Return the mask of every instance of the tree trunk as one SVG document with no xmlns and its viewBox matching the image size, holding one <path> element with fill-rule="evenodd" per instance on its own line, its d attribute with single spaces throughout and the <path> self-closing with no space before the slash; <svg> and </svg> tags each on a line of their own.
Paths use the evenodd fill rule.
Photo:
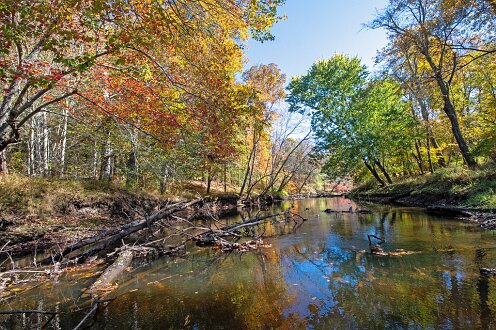
<svg viewBox="0 0 496 330">
<path fill-rule="evenodd" d="M 428 108 L 426 102 L 423 98 L 418 97 L 417 99 L 420 107 L 422 118 L 425 123 L 427 135 L 427 149 L 429 160 L 430 171 L 433 173 L 434 171 L 431 154 L 431 146 L 435 148 L 436 152 L 437 162 L 439 167 L 444 167 L 446 166 L 444 158 L 441 151 L 438 150 L 439 146 L 435 137 L 434 136 L 430 122 L 429 113 Z M 419 82 L 416 88 L 421 89 Z"/>
<path fill-rule="evenodd" d="M 210 165 L 207 172 L 207 184 L 206 193 L 207 195 L 210 194 L 212 178 L 211 175 L 211 170 Z"/>
<path fill-rule="evenodd" d="M 138 177 L 137 172 L 138 172 L 137 165 L 137 161 L 135 152 L 133 150 L 129 153 L 128 158 L 127 165 L 127 169 L 126 186 L 128 187 L 132 187 L 136 185 Z"/>
<path fill-rule="evenodd" d="M 374 167 L 372 167 L 365 159 L 364 162 L 365 165 L 374 177 L 379 183 L 382 186 L 386 186 L 385 182 L 382 180 L 377 172 Z"/>
<path fill-rule="evenodd" d="M 99 157 L 98 146 L 97 142 L 95 140 L 93 147 L 93 152 L 92 171 L 92 176 L 95 181 L 98 177 L 98 161 Z"/>
<path fill-rule="evenodd" d="M 417 139 L 415 139 L 415 146 L 417 154 L 417 157 L 415 157 L 417 161 L 421 173 L 423 176 L 424 172 L 423 159 L 420 150 L 419 143 Z"/>
<path fill-rule="evenodd" d="M 138 145 L 138 135 L 136 129 L 132 128 L 130 130 L 130 137 L 129 137 L 131 144 L 131 150 L 128 156 L 127 169 L 126 186 L 131 187 L 135 186 L 138 182 L 139 177 L 138 162 L 137 154 L 139 146 Z"/>
<path fill-rule="evenodd" d="M 382 164 L 377 160 L 374 161 L 378 167 L 385 177 L 389 185 L 393 183 L 391 178 L 390 176 Z"/>
<path fill-rule="evenodd" d="M 432 159 L 431 149 L 430 140 L 431 142 L 429 135 L 426 140 L 427 158 L 428 156 L 429 169 L 431 173 L 434 173 L 434 169 Z"/>
<path fill-rule="evenodd" d="M 298 190 L 298 194 L 301 194 L 302 190 L 306 184 L 311 175 L 314 173 L 314 170 L 313 170 L 309 172 L 305 178 L 303 182 L 299 188 Z"/>
<path fill-rule="evenodd" d="M 247 185 L 250 186 L 251 176 L 253 172 L 252 166 L 251 164 L 253 158 L 253 162 L 254 164 L 254 159 L 256 156 L 256 150 L 258 142 L 260 138 L 260 135 L 257 136 L 255 129 L 253 127 L 253 134 L 252 143 L 253 143 L 248 159 L 245 174 L 243 180 L 243 181 L 239 194 L 240 198 L 242 196 L 245 189 Z"/>
<path fill-rule="evenodd" d="M 223 175 L 224 177 L 223 179 L 224 183 L 224 193 L 227 193 L 227 160 L 224 164 L 224 171 Z"/>
<path fill-rule="evenodd" d="M 49 138 L 47 118 L 46 112 L 43 112 L 42 117 L 42 156 L 43 172 L 43 176 L 48 177 L 50 176 L 50 161 L 49 142 Z"/>
<path fill-rule="evenodd" d="M 35 174 L 35 139 L 34 124 L 34 120 L 32 117 L 29 130 L 28 146 L 27 165 L 27 176 L 31 176 Z"/>
<path fill-rule="evenodd" d="M 457 116 L 456 110 L 454 106 L 450 97 L 449 83 L 444 80 L 440 69 L 435 65 L 433 60 L 429 53 L 429 49 L 423 51 L 427 61 L 435 74 L 435 79 L 437 83 L 443 97 L 443 102 L 444 104 L 443 109 L 450 121 L 453 135 L 458 145 L 460 151 L 466 163 L 469 168 L 474 168 L 477 164 L 471 154 L 467 144 L 465 140 L 462 135 Z M 454 65 L 456 65 L 456 56 L 455 61 Z"/>
<path fill-rule="evenodd" d="M 165 194 L 167 190 L 168 180 L 169 176 L 169 172 L 168 167 L 166 163 L 165 162 L 162 168 L 162 173 L 161 190 L 161 194 Z"/>
<path fill-rule="evenodd" d="M 270 180 L 268 184 L 263 190 L 260 195 L 261 196 L 262 196 L 268 193 L 273 187 L 279 175 L 284 168 L 287 163 L 290 159 L 295 151 L 299 148 L 301 144 L 309 138 L 312 132 L 313 131 L 309 131 L 287 154 L 281 163 L 276 170 L 273 165 L 273 167 L 271 170 L 270 176 Z"/>
<path fill-rule="evenodd" d="M 0 151 L 0 173 L 7 174 L 8 174 L 8 169 L 6 155 L 6 149 Z"/>
<path fill-rule="evenodd" d="M 35 160 L 34 164 L 35 164 L 36 173 L 38 176 L 42 176 L 43 172 L 43 165 L 42 158 L 43 160 L 42 154 L 43 150 L 42 141 L 43 141 L 42 134 L 42 129 L 41 116 L 37 116 L 32 118 L 36 118 L 35 123 Z"/>
<path fill-rule="evenodd" d="M 60 162 L 60 176 L 63 178 L 65 174 L 66 152 L 67 140 L 68 117 L 68 113 L 67 109 L 64 109 L 63 114 L 64 115 L 63 124 L 61 135 L 61 141 Z"/>
<path fill-rule="evenodd" d="M 281 181 L 279 186 L 276 191 L 278 192 L 276 193 L 281 193 L 285 187 L 292 179 L 294 175 L 294 173 L 292 173 L 284 175 Z"/>
<path fill-rule="evenodd" d="M 420 151 L 420 144 L 418 140 L 416 138 L 415 141 L 415 146 L 417 154 L 417 157 L 416 157 L 421 174 L 424 174 L 425 171 L 424 170 L 423 159 L 422 155 Z"/>
<path fill-rule="evenodd" d="M 251 165 L 249 166 L 250 170 L 248 177 L 248 182 L 247 184 L 248 186 L 247 196 L 248 198 L 253 188 L 252 184 L 253 176 L 255 166 L 257 147 L 257 145 L 254 145 L 254 152 L 253 156 L 251 160 Z"/>
<path fill-rule="evenodd" d="M 450 96 L 444 96 L 444 110 L 448 117 L 450 121 L 454 137 L 459 147 L 461 153 L 466 163 L 469 168 L 474 168 L 477 164 L 471 154 L 467 144 L 460 130 L 459 123 L 455 109 L 449 97 Z"/>
<path fill-rule="evenodd" d="M 105 181 L 111 181 L 112 167 L 112 148 L 110 140 L 110 132 L 108 132 L 108 135 L 102 151 L 101 164 L 100 176 L 100 180 Z"/>
</svg>

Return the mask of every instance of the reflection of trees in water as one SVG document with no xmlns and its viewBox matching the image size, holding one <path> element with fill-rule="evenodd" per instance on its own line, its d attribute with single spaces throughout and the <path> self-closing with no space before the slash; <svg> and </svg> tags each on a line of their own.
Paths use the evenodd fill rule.
<svg viewBox="0 0 496 330">
<path fill-rule="evenodd" d="M 139 272 L 137 277 L 126 282 L 119 288 L 117 294 L 127 291 L 134 291 L 120 296 L 104 310 L 100 310 L 97 316 L 97 321 L 93 328 L 98 329 L 109 325 L 113 328 L 130 329 L 138 328 L 142 329 L 181 328 L 213 329 L 222 326 L 227 329 L 245 329 L 273 327 L 291 328 L 293 324 L 304 329 L 304 321 L 295 315 L 287 316 L 284 311 L 294 298 L 288 294 L 287 285 L 282 278 L 279 254 L 268 250 L 266 253 L 234 254 L 229 255 L 225 254 L 205 253 L 183 260 L 179 260 Z M 85 309 L 75 313 L 72 308 L 71 313 L 60 314 L 52 325 L 64 329 L 71 329 L 84 315 Z M 7 329 L 38 327 L 43 322 L 33 319 L 28 323 L 20 318 L 11 318 L 0 325 Z M 53 307 L 54 301 L 45 302 L 44 296 L 40 296 L 40 304 L 33 304 L 33 309 Z"/>
<path fill-rule="evenodd" d="M 492 278 L 485 276 L 480 275 L 479 279 L 477 281 L 477 291 L 479 296 L 481 329 L 487 329 L 496 328 L 496 278 Z M 485 267 L 485 261 L 487 254 L 486 250 L 480 248 L 475 250 L 475 256 L 474 260 L 476 265 L 478 269 Z"/>
<path fill-rule="evenodd" d="M 496 279 L 479 278 L 477 271 L 494 261 L 495 253 L 492 242 L 489 249 L 473 249 L 474 242 L 480 242 L 480 233 L 471 227 L 445 221 L 435 221 L 416 211 L 389 209 L 375 214 L 327 214 L 319 212 L 327 208 L 349 210 L 348 202 L 335 199 L 315 199 L 305 201 L 296 201 L 294 211 L 310 219 L 297 231 L 297 235 L 269 239 L 274 247 L 257 253 L 227 255 L 208 250 L 192 253 L 185 258 L 166 262 L 158 260 L 134 272 L 132 277 L 118 287 L 117 294 L 137 290 L 121 296 L 99 315 L 95 329 L 106 327 L 127 329 L 140 328 L 193 328 L 206 329 L 222 327 L 232 329 L 285 328 L 303 328 L 307 325 L 316 328 L 488 328 L 496 328 Z M 83 282 L 79 284 L 64 284 L 62 289 L 40 289 L 25 297 L 23 307 L 39 308 L 33 298 L 42 300 L 44 309 L 56 305 L 61 311 L 74 309 L 80 288 L 92 281 L 73 278 Z M 371 230 L 387 237 L 389 248 L 419 249 L 419 253 L 400 257 L 379 257 L 358 251 L 369 247 L 366 235 Z M 86 310 L 75 313 L 60 314 L 55 322 L 61 329 L 72 328 Z M 263 229 L 270 236 L 291 232 L 294 223 L 275 225 L 268 223 Z M 278 212 L 288 207 L 288 202 L 263 212 Z M 254 217 L 260 210 L 250 210 L 244 217 Z M 4 323 L 3 327 L 10 329 L 22 323 Z M 19 305 L 12 304 L 1 309 L 16 309 Z"/>
<path fill-rule="evenodd" d="M 465 253 L 450 251 L 441 256 L 448 265 L 439 264 L 438 268 L 432 268 L 433 259 L 438 259 L 439 255 L 422 254 L 399 257 L 379 257 L 351 250 L 342 250 L 334 246 L 325 246 L 323 252 L 321 245 L 306 241 L 284 252 L 283 257 L 291 266 L 290 272 L 305 272 L 292 277 L 304 276 L 303 286 L 322 286 L 321 276 L 327 276 L 330 280 L 327 286 L 331 300 L 317 301 L 308 305 L 307 317 L 309 325 L 318 328 L 420 328 L 432 327 L 465 328 L 480 325 L 483 329 L 495 327 L 494 310 L 490 310 L 489 295 L 496 297 L 496 288 L 494 284 L 492 290 L 489 286 L 493 279 L 481 279 L 466 276 L 472 266 Z"/>
<path fill-rule="evenodd" d="M 293 322 L 298 325 L 301 320 L 285 317 L 283 311 L 287 305 L 291 303 L 292 299 L 287 293 L 287 287 L 281 276 L 279 257 L 276 253 L 232 255 L 202 273 L 200 278 L 196 272 L 202 269 L 195 269 L 191 275 L 169 283 L 165 281 L 156 285 L 148 286 L 139 291 L 126 295 L 126 299 L 116 300 L 109 309 L 110 315 L 114 312 L 119 313 L 111 317 L 107 322 L 119 325 L 119 316 L 129 319 L 132 315 L 121 315 L 130 301 L 137 301 L 138 309 L 136 323 L 142 328 L 159 328 L 163 326 L 167 328 L 193 328 L 208 329 L 222 327 L 229 329 L 239 329 L 273 327 L 288 327 Z"/>
</svg>

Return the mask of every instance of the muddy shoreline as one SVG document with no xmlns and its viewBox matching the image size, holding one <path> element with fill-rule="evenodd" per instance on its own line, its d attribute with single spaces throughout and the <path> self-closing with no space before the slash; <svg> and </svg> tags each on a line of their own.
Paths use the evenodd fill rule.
<svg viewBox="0 0 496 330">
<path fill-rule="evenodd" d="M 351 192 L 345 196 L 358 202 L 370 202 L 375 203 L 418 207 L 425 208 L 427 213 L 439 215 L 448 217 L 461 218 L 475 222 L 480 224 L 481 228 L 488 230 L 496 230 L 496 209 L 488 208 L 471 208 L 458 205 L 451 200 L 449 196 L 445 196 L 413 195 L 410 193 L 394 194 L 396 193 L 365 193 Z"/>
<path fill-rule="evenodd" d="M 142 195 L 128 194 L 117 194 L 100 198 L 83 199 L 74 197 L 65 199 L 59 202 L 57 211 L 52 215 L 41 218 L 18 214 L 0 215 L 0 242 L 1 252 L 16 256 L 21 256 L 43 251 L 89 237 L 100 231 L 116 228 L 138 217 L 142 217 L 174 201 L 170 199 L 160 199 Z M 429 213 L 452 217 L 467 219 L 479 223 L 483 229 L 496 230 L 496 209 L 478 209 L 462 207 L 450 204 L 443 204 L 443 201 L 415 197 L 408 194 L 379 194 L 351 193 L 346 195 L 327 193 L 309 194 L 280 197 L 268 196 L 262 199 L 239 200 L 237 196 L 233 195 L 211 198 L 205 198 L 205 202 L 212 203 L 213 207 L 204 213 L 196 213 L 195 219 L 207 218 L 213 216 L 220 217 L 238 214 L 245 207 L 263 207 L 284 201 L 308 198 L 329 198 L 343 196 L 362 203 L 367 202 L 422 207 Z"/>
<path fill-rule="evenodd" d="M 119 193 L 108 196 L 84 198 L 79 196 L 65 196 L 59 200 L 55 201 L 56 206 L 53 213 L 41 217 L 19 213 L 0 214 L 0 247 L 4 247 L 0 252 L 20 256 L 49 249 L 58 245 L 63 246 L 69 242 L 89 237 L 100 231 L 116 228 L 134 219 L 142 217 L 171 203 L 179 201 L 179 199 L 159 198 L 139 194 L 125 193 Z M 281 197 L 267 196 L 263 198 L 254 198 L 247 200 L 241 200 L 235 195 L 229 195 L 218 197 L 205 197 L 204 201 L 213 205 L 208 211 L 197 213 L 194 219 L 208 218 L 212 216 L 219 217 L 238 214 L 243 207 L 262 207 L 287 200 L 292 200 L 305 198 L 334 197 L 338 195 L 327 193 L 319 193 Z M 187 198 L 182 201 L 189 201 Z"/>
</svg>

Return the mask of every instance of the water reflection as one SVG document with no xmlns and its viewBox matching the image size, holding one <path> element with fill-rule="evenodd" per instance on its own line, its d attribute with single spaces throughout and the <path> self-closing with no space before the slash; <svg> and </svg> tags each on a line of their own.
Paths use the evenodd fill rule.
<svg viewBox="0 0 496 330">
<path fill-rule="evenodd" d="M 224 254 L 207 249 L 193 248 L 191 254 L 182 259 L 160 260 L 137 266 L 114 294 L 119 297 L 96 316 L 95 329 L 212 329 L 379 328 L 405 329 L 430 328 L 496 328 L 496 278 L 479 277 L 479 267 L 493 267 L 496 263 L 496 234 L 482 231 L 472 224 L 428 216 L 414 208 L 377 207 L 372 214 L 322 213 L 327 208 L 346 211 L 358 206 L 345 198 L 297 200 L 292 211 L 310 219 L 296 230 L 293 222 L 278 224 L 270 223 L 255 230 L 259 233 L 264 232 L 273 247 L 256 253 L 238 254 Z M 56 309 L 61 312 L 51 324 L 52 328 L 71 328 L 83 317 L 85 310 L 74 312 L 75 306 L 80 305 L 79 292 L 93 280 L 74 274 L 52 285 L 44 285 L 11 301 L 2 303 L 1 309 L 34 308 Z M 415 252 L 404 256 L 376 256 L 368 253 L 368 233 L 385 238 L 384 250 L 389 251 L 399 248 Z M 6 329 L 24 328 L 44 322 L 42 317 L 5 317 L 0 325 Z M 287 203 L 267 212 L 276 212 L 291 206 Z"/>
</svg>

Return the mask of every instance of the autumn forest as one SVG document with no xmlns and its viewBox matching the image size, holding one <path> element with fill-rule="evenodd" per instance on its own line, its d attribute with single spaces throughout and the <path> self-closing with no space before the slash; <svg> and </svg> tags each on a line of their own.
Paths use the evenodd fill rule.
<svg viewBox="0 0 496 330">
<path fill-rule="evenodd" d="M 275 64 L 256 65 L 242 73 L 244 44 L 248 37 L 270 42 L 270 27 L 282 18 L 276 13 L 281 1 L 153 1 L 146 3 L 96 1 L 2 2 L 1 63 L 2 94 L 0 130 L 1 170 L 32 176 L 106 180 L 115 180 L 129 186 L 140 186 L 165 192 L 170 181 L 201 179 L 210 184 L 212 180 L 228 185 L 241 196 L 269 192 L 302 192 L 307 184 L 315 184 L 322 167 L 325 180 L 352 178 L 358 183 L 373 177 L 381 185 L 391 184 L 394 177 L 419 175 L 455 164 L 473 168 L 494 159 L 496 142 L 494 68 L 494 4 L 490 1 L 405 1 L 393 3 L 368 24 L 369 29 L 386 29 L 390 44 L 376 56 L 380 69 L 372 74 L 357 58 L 342 54 L 316 62 L 305 75 L 291 79 L 286 89 L 286 77 Z M 312 135 L 296 134 L 294 112 L 311 116 Z M 286 100 L 289 111 L 282 111 L 281 103 Z"/>
<path fill-rule="evenodd" d="M 233 328 L 336 326 L 340 328 L 387 327 L 443 327 L 449 322 L 453 328 L 476 324 L 482 328 L 496 326 L 488 315 L 496 316 L 494 278 L 481 277 L 472 287 L 480 273 L 496 274 L 494 237 L 476 236 L 463 225 L 386 206 L 392 203 L 435 210 L 438 216 L 465 216 L 492 234 L 496 228 L 496 6 L 495 0 L 389 0 L 362 24 L 361 30 L 386 32 L 386 46 L 376 48 L 373 66 L 357 55 L 330 51 L 307 68 L 305 73 L 291 76 L 277 63 L 249 64 L 248 49 L 254 42 L 265 44 L 279 40 L 274 28 L 292 17 L 284 13 L 285 0 L 0 0 L 0 239 L 1 247 L 0 302 L 22 290 L 44 290 L 27 284 L 50 280 L 63 269 L 79 279 L 96 275 L 71 266 L 95 261 L 96 256 L 115 263 L 89 288 L 91 304 L 67 307 L 64 312 L 41 313 L 36 305 L 33 314 L 70 316 L 77 306 L 79 324 L 68 318 L 57 321 L 78 329 L 110 301 L 114 285 L 130 265 L 150 268 L 149 258 L 185 256 L 192 246 L 216 250 L 215 258 L 207 252 L 192 252 L 192 282 L 175 279 L 192 306 L 176 309 L 183 297 L 168 287 L 156 287 L 177 306 L 166 317 L 172 328 L 210 328 L 218 325 L 200 312 L 191 283 L 203 282 L 198 265 L 224 263 L 219 269 L 233 269 L 235 280 L 217 281 L 225 273 L 208 273 L 219 292 L 202 298 L 220 299 L 229 312 L 252 318 L 248 321 L 232 316 Z M 466 281 L 457 299 L 474 299 L 465 315 L 454 317 L 433 301 L 400 290 L 416 280 L 430 292 L 443 287 L 442 276 L 450 277 L 450 283 Z M 250 314 L 250 297 L 236 289 L 240 282 L 280 295 L 266 302 L 274 316 Z M 386 266 L 404 269 L 392 289 L 406 301 L 400 308 L 384 293 L 383 280 L 396 275 L 393 269 L 380 273 L 376 257 L 411 260 L 400 265 L 392 261 Z M 380 291 L 378 303 L 397 317 L 398 323 L 384 313 L 372 321 L 347 299 L 355 292 L 368 301 Z M 434 251 L 458 251 L 463 270 L 445 269 L 452 259 L 440 264 L 417 255 Z M 118 293 L 132 298 L 141 308 L 134 317 L 139 321 L 149 303 L 135 292 L 144 287 L 120 281 Z M 139 272 L 147 285 L 177 276 L 167 265 L 164 279 Z M 256 280 L 244 278 L 242 258 L 234 260 L 233 254 L 245 255 Z M 309 283 L 298 279 L 298 271 L 309 275 L 311 297 L 297 290 Z M 456 310 L 451 284 L 445 291 L 431 294 L 445 297 Z M 5 309 L 15 314 L 29 303 L 21 301 Z M 316 290 L 332 290 L 333 302 L 320 297 Z M 299 230 L 307 230 L 316 241 L 302 238 Z M 178 263 L 174 271 L 186 273 L 188 266 Z M 428 226 L 420 228 L 407 226 L 408 220 Z M 457 242 L 445 247 L 443 235 Z M 16 323 L 15 315 L 0 327 Z M 337 312 L 333 307 L 343 305 L 345 313 Z M 219 258 L 219 252 L 229 252 L 227 259 Z M 18 277 L 15 269 L 24 269 L 23 278 Z M 259 252 L 274 248 L 273 255 Z M 321 229 L 335 236 L 323 237 Z M 338 221 L 331 225 L 314 221 Z M 393 229 L 406 236 L 395 237 Z M 330 237 L 337 246 L 328 247 Z M 464 235 L 454 235 L 458 227 Z M 32 259 L 14 259 L 22 255 Z"/>
</svg>

